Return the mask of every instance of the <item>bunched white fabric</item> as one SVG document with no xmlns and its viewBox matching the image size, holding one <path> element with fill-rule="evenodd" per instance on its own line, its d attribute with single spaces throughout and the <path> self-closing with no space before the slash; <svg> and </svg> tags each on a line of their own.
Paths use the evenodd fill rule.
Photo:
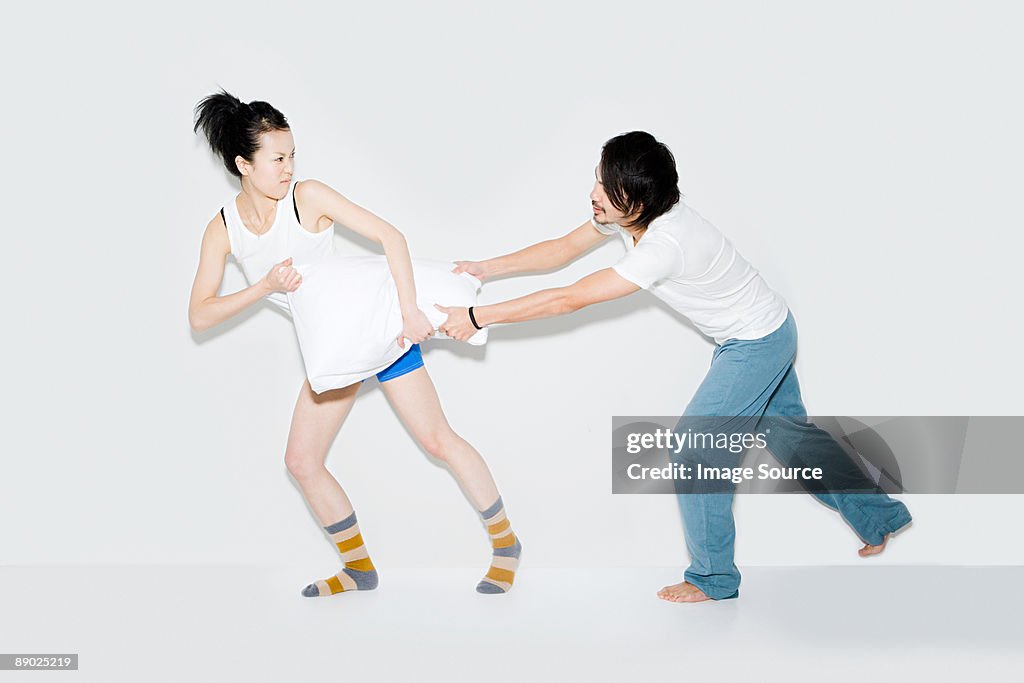
<svg viewBox="0 0 1024 683">
<path fill-rule="evenodd" d="M 409 349 L 409 341 L 401 349 L 396 341 L 404 326 L 396 286 L 384 256 L 341 256 L 332 254 L 296 266 L 303 277 L 301 287 L 287 295 L 308 379 L 313 390 L 318 393 L 347 386 L 373 375 L 387 367 Z M 467 273 L 453 274 L 453 262 L 412 259 L 418 306 L 436 328 L 448 317 L 433 307 L 435 303 L 444 306 L 474 306 L 482 283 Z M 488 330 L 484 329 L 476 333 L 468 342 L 474 345 L 486 343 Z"/>
</svg>

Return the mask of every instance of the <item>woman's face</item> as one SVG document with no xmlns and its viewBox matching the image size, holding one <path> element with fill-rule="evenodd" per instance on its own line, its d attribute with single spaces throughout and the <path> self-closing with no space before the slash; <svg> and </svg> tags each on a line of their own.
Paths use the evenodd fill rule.
<svg viewBox="0 0 1024 683">
<path fill-rule="evenodd" d="M 237 156 L 236 162 L 241 173 L 255 189 L 267 196 L 278 200 L 287 196 L 294 170 L 294 141 L 290 130 L 273 130 L 260 135 L 260 146 L 250 162 Z"/>
</svg>

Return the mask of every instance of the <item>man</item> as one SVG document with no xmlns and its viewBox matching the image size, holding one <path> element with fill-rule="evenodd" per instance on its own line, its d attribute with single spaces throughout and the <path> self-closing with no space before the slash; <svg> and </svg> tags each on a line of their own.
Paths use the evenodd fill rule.
<svg viewBox="0 0 1024 683">
<path fill-rule="evenodd" d="M 489 324 L 518 322 L 560 315 L 646 289 L 686 317 L 717 344 L 709 372 L 684 412 L 684 416 L 747 416 L 756 421 L 765 416 L 785 416 L 781 422 L 773 424 L 767 448 L 785 464 L 810 451 L 825 459 L 843 459 L 846 455 L 828 434 L 807 423 L 794 366 L 797 334 L 793 318 L 784 302 L 714 226 L 681 201 L 674 158 L 668 148 L 646 132 L 630 132 L 609 140 L 603 148 L 591 197 L 593 218 L 561 238 L 541 242 L 511 254 L 479 262 L 457 261 L 456 272 L 468 272 L 480 279 L 564 266 L 610 235 L 622 237 L 627 253 L 613 266 L 588 275 L 571 286 L 549 289 L 497 304 L 469 308 L 437 307 L 449 316 L 439 330 L 462 341 Z M 733 561 L 735 538 L 731 490 L 723 493 L 685 493 L 678 496 L 691 563 L 681 583 L 663 588 L 657 595 L 674 603 L 737 598 L 740 575 Z M 906 506 L 873 488 L 871 493 L 843 493 L 833 489 L 814 492 L 820 500 L 839 512 L 865 542 L 858 554 L 867 557 L 883 551 L 888 535 L 911 523 Z"/>
</svg>

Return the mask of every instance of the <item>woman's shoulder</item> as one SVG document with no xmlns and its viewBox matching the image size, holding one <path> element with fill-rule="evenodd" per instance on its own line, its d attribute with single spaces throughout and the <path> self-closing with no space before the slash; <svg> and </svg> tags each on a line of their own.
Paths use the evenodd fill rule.
<svg viewBox="0 0 1024 683">
<path fill-rule="evenodd" d="M 231 251 L 232 243 L 230 232 L 228 214 L 233 208 L 232 204 L 236 199 L 236 195 L 232 195 L 222 206 L 217 209 L 209 221 L 203 233 L 203 242 L 208 245 L 215 246 L 229 252 Z"/>
<path fill-rule="evenodd" d="M 218 208 L 209 221 L 205 229 L 205 234 L 218 233 L 226 233 L 228 226 L 226 213 L 229 209 L 227 205 Z"/>
<path fill-rule="evenodd" d="M 226 253 L 230 252 L 232 243 L 226 221 L 223 215 L 223 209 L 219 209 L 210 220 L 205 229 L 203 234 L 202 241 L 204 247 L 215 248 L 218 252 L 222 251 Z"/>
<path fill-rule="evenodd" d="M 237 213 L 237 201 L 241 193 L 235 193 L 227 197 L 222 205 L 218 207 L 210 222 L 209 226 L 215 225 L 227 229 L 229 225 L 228 220 L 234 214 L 231 212 Z"/>
<path fill-rule="evenodd" d="M 324 192 L 331 189 L 330 187 L 321 181 L 314 178 L 305 178 L 295 182 L 294 191 L 295 195 L 300 199 L 308 198 Z"/>
<path fill-rule="evenodd" d="M 342 194 L 329 185 L 319 180 L 312 178 L 307 178 L 296 182 L 294 189 L 294 194 L 297 201 L 304 202 L 310 201 L 317 202 L 332 195 L 338 196 Z"/>
</svg>

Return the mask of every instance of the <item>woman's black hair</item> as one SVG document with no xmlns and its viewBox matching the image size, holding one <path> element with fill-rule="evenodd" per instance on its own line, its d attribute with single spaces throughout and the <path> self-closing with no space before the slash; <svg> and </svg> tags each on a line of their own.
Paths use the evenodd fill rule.
<svg viewBox="0 0 1024 683">
<path fill-rule="evenodd" d="M 656 218 L 669 211 L 681 198 L 678 186 L 678 175 L 671 151 L 647 132 L 633 131 L 612 138 L 603 145 L 600 165 L 601 181 L 612 205 L 627 216 L 639 210 L 639 215 L 631 225 L 623 227 L 646 227 Z"/>
<path fill-rule="evenodd" d="M 247 104 L 223 90 L 206 97 L 197 104 L 194 110 L 194 132 L 198 132 L 201 128 L 213 151 L 221 157 L 228 172 L 238 177 L 242 177 L 234 159 L 239 156 L 251 162 L 255 153 L 259 148 L 260 134 L 276 130 L 289 130 L 288 121 L 283 114 L 267 102 L 254 101 Z"/>
</svg>

